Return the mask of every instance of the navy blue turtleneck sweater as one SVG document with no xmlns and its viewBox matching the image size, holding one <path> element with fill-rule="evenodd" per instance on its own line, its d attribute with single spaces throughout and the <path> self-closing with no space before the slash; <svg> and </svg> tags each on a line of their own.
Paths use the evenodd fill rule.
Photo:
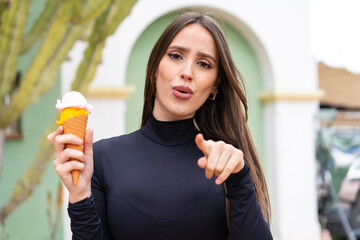
<svg viewBox="0 0 360 240">
<path fill-rule="evenodd" d="M 178 239 L 197 240 L 225 240 L 229 235 L 226 213 L 224 184 L 219 186 L 214 183 L 214 179 L 209 180 L 205 176 L 204 170 L 197 166 L 197 160 L 204 155 L 197 147 L 194 140 L 197 133 L 192 119 L 170 122 L 161 122 L 151 116 L 148 122 L 139 130 L 130 134 L 103 140 L 94 144 L 94 173 L 92 179 L 92 196 L 79 202 L 69 205 L 68 212 L 71 219 L 71 227 L 73 234 L 73 239 L 128 239 L 174 240 Z M 246 163 L 244 168 L 237 174 L 232 174 L 226 181 L 227 196 L 230 203 L 230 212 L 229 221 L 231 239 L 259 239 L 263 240 L 272 239 L 268 226 L 262 216 L 261 209 L 256 199 L 255 193 L 248 166 Z"/>
</svg>

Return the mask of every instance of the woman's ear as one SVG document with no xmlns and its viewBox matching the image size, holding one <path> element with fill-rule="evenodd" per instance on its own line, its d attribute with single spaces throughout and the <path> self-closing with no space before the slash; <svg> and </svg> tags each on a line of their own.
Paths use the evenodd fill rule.
<svg viewBox="0 0 360 240">
<path fill-rule="evenodd" d="M 157 75 L 158 75 L 158 71 L 157 69 L 153 77 L 151 77 L 151 83 L 154 84 L 156 83 Z"/>
<path fill-rule="evenodd" d="M 221 80 L 219 76 L 218 76 L 216 80 L 214 85 L 213 90 L 217 89 L 219 87 L 220 83 Z"/>
</svg>

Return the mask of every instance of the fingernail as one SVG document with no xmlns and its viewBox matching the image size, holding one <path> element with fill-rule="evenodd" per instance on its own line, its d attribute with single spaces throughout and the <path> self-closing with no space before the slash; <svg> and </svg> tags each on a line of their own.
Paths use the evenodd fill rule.
<svg viewBox="0 0 360 240">
<path fill-rule="evenodd" d="M 220 185 L 222 183 L 221 180 L 217 179 L 216 179 L 215 183 L 218 185 Z"/>
<path fill-rule="evenodd" d="M 80 145 L 83 141 L 82 140 L 78 138 L 77 141 Z"/>
</svg>

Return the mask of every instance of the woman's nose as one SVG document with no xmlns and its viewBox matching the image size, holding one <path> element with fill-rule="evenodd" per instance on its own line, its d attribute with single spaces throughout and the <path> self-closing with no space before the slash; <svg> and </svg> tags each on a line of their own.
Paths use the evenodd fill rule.
<svg viewBox="0 0 360 240">
<path fill-rule="evenodd" d="M 190 63 L 186 64 L 186 65 L 181 73 L 181 78 L 185 80 L 192 80 L 193 78 L 193 74 L 192 70 L 191 63 Z"/>
</svg>

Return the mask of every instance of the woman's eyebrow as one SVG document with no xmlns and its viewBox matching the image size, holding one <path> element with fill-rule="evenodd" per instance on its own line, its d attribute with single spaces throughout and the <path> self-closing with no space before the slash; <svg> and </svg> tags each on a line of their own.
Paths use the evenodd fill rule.
<svg viewBox="0 0 360 240">
<path fill-rule="evenodd" d="M 216 57 L 214 57 L 211 55 L 203 52 L 199 52 L 198 54 L 199 56 L 212 59 L 215 63 L 216 65 L 217 62 L 215 58 Z"/>
<path fill-rule="evenodd" d="M 191 51 L 189 50 L 191 49 L 180 46 L 176 45 L 173 45 L 169 46 L 169 49 L 173 49 L 182 51 L 187 52 Z"/>
<path fill-rule="evenodd" d="M 172 45 L 168 47 L 170 48 L 168 49 L 173 49 L 185 52 L 189 52 L 190 50 L 191 49 L 180 46 L 176 45 Z M 199 52 L 198 55 L 202 57 L 210 58 L 211 59 L 216 63 L 217 63 L 216 58 L 211 55 L 203 52 Z"/>
</svg>

